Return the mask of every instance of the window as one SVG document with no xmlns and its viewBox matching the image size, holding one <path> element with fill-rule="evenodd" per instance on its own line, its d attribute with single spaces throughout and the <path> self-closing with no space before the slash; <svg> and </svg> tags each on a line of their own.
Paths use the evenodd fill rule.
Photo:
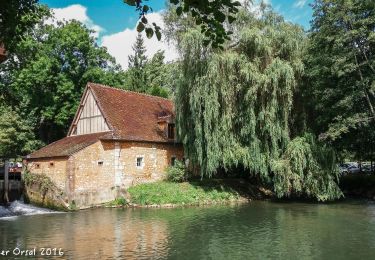
<svg viewBox="0 0 375 260">
<path fill-rule="evenodd" d="M 40 164 L 38 163 L 36 163 L 35 166 L 36 169 L 39 169 L 40 168 Z"/>
<path fill-rule="evenodd" d="M 143 168 L 144 164 L 144 157 L 138 156 L 136 159 L 136 167 L 139 168 Z"/>
<path fill-rule="evenodd" d="M 171 166 L 175 166 L 176 161 L 176 157 L 174 156 L 172 157 L 171 158 Z"/>
<path fill-rule="evenodd" d="M 171 139 L 175 139 L 175 124 L 168 124 L 168 138 Z"/>
<path fill-rule="evenodd" d="M 96 163 L 100 166 L 102 166 L 103 165 L 103 161 L 99 161 Z"/>
<path fill-rule="evenodd" d="M 49 164 L 50 167 L 53 167 L 54 166 L 54 162 L 52 161 L 50 161 Z"/>
</svg>

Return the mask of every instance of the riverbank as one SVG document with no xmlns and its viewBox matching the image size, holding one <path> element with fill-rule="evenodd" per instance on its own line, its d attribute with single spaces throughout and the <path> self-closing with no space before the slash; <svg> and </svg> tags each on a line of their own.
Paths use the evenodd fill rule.
<svg viewBox="0 0 375 260">
<path fill-rule="evenodd" d="M 78 211 L 73 213 L 46 214 L 0 219 L 2 250 L 12 250 L 17 247 L 23 250 L 35 248 L 53 248 L 62 249 L 64 256 L 56 259 L 373 259 L 375 255 L 375 228 L 374 221 L 375 203 L 368 203 L 361 201 L 351 201 L 330 204 L 293 202 L 289 203 L 276 203 L 268 200 L 234 205 L 217 205 L 206 207 L 180 207 L 168 209 L 156 209 L 130 208 L 120 209 L 104 208 Z M 22 258 L 22 256 L 8 256 L 8 258 Z M 39 255 L 34 258 L 43 259 Z"/>
<path fill-rule="evenodd" d="M 175 207 L 193 205 L 203 205 L 246 202 L 257 199 L 265 199 L 272 196 L 272 192 L 262 187 L 253 185 L 247 181 L 240 179 L 211 179 L 209 180 L 198 180 L 179 183 L 163 181 L 152 183 L 142 184 L 128 188 L 128 198 L 124 199 L 119 199 L 109 204 L 112 206 L 121 206 L 125 204 L 136 207 Z"/>
<path fill-rule="evenodd" d="M 340 180 L 340 187 L 342 190 L 345 196 L 350 197 L 356 197 L 369 199 L 371 200 L 375 200 L 375 175 L 359 174 L 349 174 L 351 175 L 342 176 Z"/>
</svg>

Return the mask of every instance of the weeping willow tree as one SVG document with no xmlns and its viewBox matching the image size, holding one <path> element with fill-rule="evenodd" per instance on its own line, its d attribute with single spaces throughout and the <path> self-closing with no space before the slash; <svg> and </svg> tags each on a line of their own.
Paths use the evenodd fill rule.
<svg viewBox="0 0 375 260">
<path fill-rule="evenodd" d="M 295 195 L 302 195 L 324 201 L 338 198 L 343 195 L 337 185 L 337 172 L 335 166 L 333 151 L 316 143 L 313 137 L 305 134 L 292 138 L 290 134 L 290 123 L 292 119 L 293 96 L 298 87 L 298 80 L 304 69 L 301 59 L 304 40 L 304 33 L 300 27 L 283 21 L 281 17 L 269 11 L 263 10 L 261 17 L 256 18 L 249 11 L 241 10 L 235 23 L 231 25 L 235 41 L 227 44 L 227 48 L 223 51 L 214 50 L 204 45 L 204 37 L 198 30 L 192 29 L 184 33 L 180 46 L 181 58 L 181 76 L 178 82 L 176 97 L 177 125 L 180 138 L 184 145 L 186 156 L 200 169 L 202 177 L 214 175 L 218 169 L 229 169 L 241 165 L 252 175 L 257 175 L 274 186 L 275 193 L 280 197 Z"/>
</svg>

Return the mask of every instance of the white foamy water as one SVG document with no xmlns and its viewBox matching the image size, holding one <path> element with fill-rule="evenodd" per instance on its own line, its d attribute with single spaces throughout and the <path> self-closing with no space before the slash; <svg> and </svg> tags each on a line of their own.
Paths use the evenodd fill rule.
<svg viewBox="0 0 375 260">
<path fill-rule="evenodd" d="M 26 204 L 20 201 L 14 201 L 7 207 L 0 206 L 0 218 L 15 217 L 13 216 L 28 215 L 45 214 L 52 213 L 56 213 L 58 212 L 47 209 L 41 208 L 28 204 Z"/>
</svg>

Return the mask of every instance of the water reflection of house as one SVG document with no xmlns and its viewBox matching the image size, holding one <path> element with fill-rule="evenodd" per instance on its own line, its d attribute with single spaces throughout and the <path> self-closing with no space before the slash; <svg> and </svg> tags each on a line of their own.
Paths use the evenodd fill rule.
<svg viewBox="0 0 375 260">
<path fill-rule="evenodd" d="M 182 159 L 183 155 L 182 145 L 176 142 L 174 123 L 174 105 L 172 101 L 162 98 L 113 88 L 97 84 L 89 83 L 86 88 L 67 136 L 27 156 L 27 168 L 33 173 L 46 174 L 66 193 L 68 202 L 74 201 L 78 207 L 85 207 L 113 200 L 116 195 L 117 188 L 126 188 L 137 183 L 153 181 L 163 178 L 166 167 L 173 163 L 175 159 Z"/>
</svg>

